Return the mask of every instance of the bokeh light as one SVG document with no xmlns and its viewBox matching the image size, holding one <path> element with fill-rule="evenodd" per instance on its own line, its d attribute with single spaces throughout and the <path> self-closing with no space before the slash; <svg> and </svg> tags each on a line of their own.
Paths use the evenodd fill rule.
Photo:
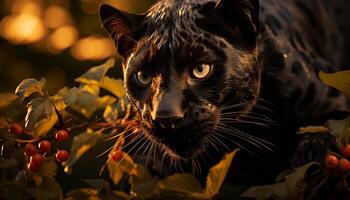
<svg viewBox="0 0 350 200">
<path fill-rule="evenodd" d="M 49 49 L 54 52 L 59 52 L 73 45 L 77 39 L 79 34 L 77 30 L 74 26 L 64 26 L 55 30 L 50 36 L 48 41 Z"/>
<path fill-rule="evenodd" d="M 115 57 L 119 66 L 121 60 L 115 50 L 114 43 L 106 31 L 102 29 L 98 11 L 99 11 L 99 5 L 103 3 L 109 4 L 119 9 L 133 13 L 144 13 L 155 0 L 0 0 L 0 87 L 0 91 L 5 91 L 12 92 L 19 82 L 26 78 L 34 78 L 39 79 L 44 76 L 55 81 L 50 82 L 52 92 L 63 85 L 73 85 L 76 77 L 86 70 L 86 66 L 93 66 L 100 63 L 105 59 L 111 57 Z M 116 76 L 121 76 L 121 67 L 115 70 Z M 60 80 L 66 80 L 61 83 Z"/>
<path fill-rule="evenodd" d="M 69 24 L 71 20 L 70 18 L 70 14 L 63 8 L 59 6 L 50 6 L 45 10 L 43 18 L 44 22 L 45 25 L 49 28 L 55 29 L 65 25 Z"/>
<path fill-rule="evenodd" d="M 91 36 L 82 39 L 75 44 L 72 49 L 72 53 L 73 57 L 79 60 L 99 60 L 107 58 L 115 54 L 115 47 L 112 39 L 105 37 L 95 36 Z"/>
<path fill-rule="evenodd" d="M 42 22 L 38 16 L 32 14 L 26 13 L 25 13 L 15 16 L 8 16 L 3 19 L 0 24 L 1 35 L 12 43 L 17 44 L 27 44 L 31 43 L 36 42 L 43 38 L 45 34 L 45 28 Z"/>
</svg>

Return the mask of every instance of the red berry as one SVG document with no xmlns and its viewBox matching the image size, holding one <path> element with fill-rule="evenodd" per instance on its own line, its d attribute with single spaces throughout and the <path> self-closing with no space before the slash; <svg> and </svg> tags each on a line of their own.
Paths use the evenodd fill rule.
<svg viewBox="0 0 350 200">
<path fill-rule="evenodd" d="M 35 164 L 31 162 L 30 162 L 27 166 L 29 170 L 29 171 L 34 173 L 39 171 L 40 170 L 40 166 Z"/>
<path fill-rule="evenodd" d="M 350 145 L 348 145 L 350 144 L 346 145 L 346 147 L 342 149 L 342 153 L 343 157 L 348 158 L 350 158 Z"/>
<path fill-rule="evenodd" d="M 334 168 L 338 167 L 339 163 L 339 161 L 337 157 L 333 155 L 329 154 L 328 154 L 326 158 L 326 167 L 329 169 L 336 169 Z"/>
<path fill-rule="evenodd" d="M 14 123 L 10 126 L 9 131 L 10 133 L 14 135 L 20 135 L 24 133 L 25 132 L 23 128 L 22 128 L 20 124 L 16 123 Z"/>
<path fill-rule="evenodd" d="M 51 143 L 49 142 L 50 141 L 45 140 L 41 141 L 38 145 L 38 148 L 43 152 L 50 152 L 51 148 Z"/>
<path fill-rule="evenodd" d="M 57 161 L 59 162 L 63 162 L 67 161 L 69 157 L 69 153 L 65 150 L 61 150 L 57 151 L 57 152 L 55 156 Z"/>
<path fill-rule="evenodd" d="M 69 135 L 68 131 L 64 130 L 59 130 L 55 135 L 56 140 L 60 142 L 62 142 L 66 140 L 68 140 L 66 139 L 70 136 Z"/>
<path fill-rule="evenodd" d="M 345 173 L 350 171 L 350 162 L 346 159 L 343 158 L 339 160 L 339 168 L 342 173 Z"/>
<path fill-rule="evenodd" d="M 25 148 L 24 149 L 24 153 L 28 156 L 32 156 L 36 154 L 37 152 L 37 148 L 32 144 L 26 144 Z"/>
<path fill-rule="evenodd" d="M 43 164 L 44 160 L 43 154 L 42 156 L 40 153 L 38 153 L 30 157 L 30 163 L 33 163 L 34 165 L 38 165 L 39 167 Z"/>
<path fill-rule="evenodd" d="M 121 160 L 123 156 L 123 152 L 120 150 L 116 150 L 112 152 L 111 156 L 112 160 L 116 161 L 120 161 Z"/>
</svg>

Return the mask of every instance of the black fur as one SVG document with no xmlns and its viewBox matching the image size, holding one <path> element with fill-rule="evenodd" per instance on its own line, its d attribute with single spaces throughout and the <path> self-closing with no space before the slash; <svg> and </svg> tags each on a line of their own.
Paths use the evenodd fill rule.
<svg viewBox="0 0 350 200">
<path fill-rule="evenodd" d="M 328 42 L 321 52 L 321 40 L 327 40 L 328 36 L 321 31 L 320 37 L 312 37 L 316 30 L 323 30 L 323 22 L 310 12 L 308 1 L 280 1 L 274 0 L 262 1 L 260 6 L 258 0 L 163 0 L 158 2 L 146 13 L 142 15 L 128 14 L 105 5 L 101 6 L 101 18 L 104 26 L 115 40 L 119 53 L 124 57 L 124 69 L 127 94 L 136 111 L 139 115 L 141 130 L 139 139 L 131 142 L 137 151 L 146 152 L 148 158 L 152 154 L 155 165 L 160 164 L 163 171 L 191 171 L 203 177 L 208 168 L 217 162 L 226 152 L 238 147 L 243 150 L 235 167 L 241 169 L 239 176 L 248 170 L 247 174 L 271 178 L 270 174 L 275 173 L 286 166 L 300 139 L 295 134 L 297 127 L 307 124 L 322 123 L 325 116 L 338 111 L 349 111 L 346 98 L 340 94 L 335 95 L 332 89 L 325 86 L 318 78 L 318 70 L 333 71 L 341 69 L 328 63 L 344 64 L 344 48 L 339 48 L 339 55 L 332 56 L 328 59 L 323 57 L 329 51 Z M 191 74 L 194 68 L 202 63 L 214 66 L 210 76 L 202 80 L 195 80 Z M 153 78 L 149 86 L 143 87 L 134 79 L 139 71 L 149 74 Z M 333 16 L 321 9 L 327 3 L 320 1 L 316 3 L 324 20 Z M 344 34 L 339 34 L 339 41 L 348 41 Z M 333 31 L 336 35 L 339 30 L 330 28 L 326 31 Z M 312 63 L 319 63 L 317 70 Z"/>
</svg>

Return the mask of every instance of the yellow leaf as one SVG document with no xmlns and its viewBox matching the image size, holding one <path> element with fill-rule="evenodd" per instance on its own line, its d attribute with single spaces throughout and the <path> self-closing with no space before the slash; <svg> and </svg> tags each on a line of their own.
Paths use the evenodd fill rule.
<svg viewBox="0 0 350 200">
<path fill-rule="evenodd" d="M 201 186 L 200 182 L 191 174 L 186 173 L 182 174 L 176 174 L 168 177 L 164 180 L 158 182 L 153 193 L 160 198 L 181 199 L 210 199 L 211 197 L 206 194 Z"/>
<path fill-rule="evenodd" d="M 10 93 L 1 93 L 0 96 L 0 109 L 6 107 L 10 105 L 16 100 L 18 99 L 18 96 Z"/>
<path fill-rule="evenodd" d="M 21 82 L 18 86 L 15 91 L 15 94 L 19 96 L 20 97 L 20 101 L 23 102 L 24 99 L 31 96 L 31 95 L 35 93 L 39 93 L 42 95 L 46 94 L 46 91 L 44 91 L 46 83 L 46 79 L 44 78 L 43 78 L 39 81 L 38 81 L 34 79 L 26 79 Z"/>
<path fill-rule="evenodd" d="M 47 96 L 38 96 L 30 101 L 27 105 L 28 111 L 27 109 L 27 114 L 25 118 L 25 125 L 30 131 L 34 128 L 36 123 L 43 119 L 49 119 L 54 109 L 53 108 L 54 105 L 52 100 Z"/>
<path fill-rule="evenodd" d="M 120 161 L 116 161 L 110 160 L 107 165 L 109 172 L 110 177 L 111 177 L 114 184 L 118 184 L 125 173 L 129 174 L 137 168 L 137 166 L 134 162 L 132 158 L 127 154 L 123 152 L 123 156 L 121 160 Z"/>
<path fill-rule="evenodd" d="M 235 155 L 239 150 L 240 149 L 236 149 L 236 150 L 230 153 L 225 155 L 223 159 L 216 165 L 210 169 L 207 179 L 207 183 L 206 187 L 205 192 L 208 196 L 213 197 L 217 194 L 219 193 L 220 188 L 223 183 L 229 169 L 232 161 Z"/>
<path fill-rule="evenodd" d="M 66 196 L 67 196 L 66 200 L 100 200 L 99 195 L 97 190 L 90 188 L 82 188 L 80 189 L 76 189 L 72 191 L 68 192 Z"/>
<path fill-rule="evenodd" d="M 55 175 L 56 177 L 57 167 L 56 162 L 54 158 L 52 157 L 47 157 L 44 162 L 40 168 L 40 171 L 36 174 L 38 175 L 49 178 L 54 179 Z"/>
<path fill-rule="evenodd" d="M 116 96 L 116 97 L 121 98 L 125 95 L 124 83 L 123 81 L 119 79 L 115 79 L 108 77 L 103 77 L 99 83 L 100 87 L 110 92 Z"/>
<path fill-rule="evenodd" d="M 325 73 L 321 71 L 319 74 L 321 80 L 327 85 L 333 87 L 337 89 L 347 96 L 350 97 L 350 70 L 346 71 L 344 71 L 333 73 Z"/>
<path fill-rule="evenodd" d="M 109 59 L 107 62 L 101 65 L 94 67 L 90 68 L 87 72 L 80 77 L 75 80 L 76 81 L 83 84 L 91 84 L 91 81 L 95 81 L 97 82 L 101 80 L 106 74 L 108 70 L 114 66 L 115 62 L 115 60 L 113 59 Z"/>
<path fill-rule="evenodd" d="M 81 91 L 78 96 L 78 101 L 74 104 L 71 105 L 72 108 L 77 111 L 84 115 L 85 117 L 90 118 L 94 113 L 96 111 L 99 109 L 103 109 L 107 106 L 114 103 L 117 100 L 111 96 L 107 96 L 99 97 L 85 91 Z"/>
<path fill-rule="evenodd" d="M 54 108 L 52 108 L 53 110 L 51 113 L 51 116 L 48 118 L 43 119 L 36 123 L 32 131 L 35 136 L 41 137 L 47 134 L 54 126 L 57 123 L 58 119 L 56 112 L 55 114 Z"/>
<path fill-rule="evenodd" d="M 322 126 L 309 126 L 305 127 L 301 127 L 298 132 L 298 134 L 316 133 L 329 133 L 330 131 L 330 129 L 326 127 Z"/>
<path fill-rule="evenodd" d="M 330 130 L 331 135 L 332 135 L 337 138 L 348 137 L 350 138 L 350 115 L 349 117 L 343 120 L 328 120 L 326 123 L 326 128 L 327 126 Z"/>
</svg>

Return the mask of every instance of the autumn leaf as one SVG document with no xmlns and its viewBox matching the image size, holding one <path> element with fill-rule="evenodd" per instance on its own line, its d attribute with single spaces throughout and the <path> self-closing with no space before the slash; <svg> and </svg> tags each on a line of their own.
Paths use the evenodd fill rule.
<svg viewBox="0 0 350 200">
<path fill-rule="evenodd" d="M 75 87 L 73 88 L 72 88 L 67 92 L 68 93 L 64 95 L 64 103 L 68 106 L 77 102 L 78 101 L 79 93 L 79 89 Z"/>
<path fill-rule="evenodd" d="M 330 129 L 324 126 L 308 126 L 306 127 L 301 127 L 298 132 L 298 134 L 316 133 L 329 133 L 330 131 Z"/>
<path fill-rule="evenodd" d="M 175 196 L 179 199 L 209 199 L 212 197 L 205 193 L 198 180 L 191 174 L 183 173 L 185 174 L 176 174 L 168 177 L 164 180 L 161 181 L 156 185 L 155 192 L 159 197 L 165 196 L 174 198 Z"/>
<path fill-rule="evenodd" d="M 34 79 L 26 79 L 21 82 L 18 86 L 15 91 L 15 94 L 19 96 L 21 102 L 23 102 L 25 98 L 30 97 L 32 94 L 37 93 L 44 95 L 46 94 L 45 87 L 46 83 L 46 79 L 44 78 L 43 78 L 39 81 L 38 81 Z"/>
<path fill-rule="evenodd" d="M 131 185 L 131 193 L 135 195 L 139 198 L 145 199 L 148 198 L 153 197 L 153 195 L 154 189 L 157 184 L 159 180 L 157 177 L 154 177 L 150 175 L 147 168 L 141 165 L 137 165 L 137 167 L 134 171 L 134 173 L 130 176 L 129 181 Z"/>
<path fill-rule="evenodd" d="M 128 174 L 137 169 L 137 167 L 136 163 L 134 163 L 133 159 L 127 154 L 123 152 L 123 156 L 121 160 L 120 161 L 116 161 L 112 160 L 108 161 L 107 165 L 109 173 L 110 176 L 114 184 L 118 184 L 120 181 L 123 175 L 126 173 Z"/>
<path fill-rule="evenodd" d="M 72 146 L 70 152 L 69 160 L 65 163 L 65 170 L 66 172 L 70 172 L 72 168 L 72 167 L 81 157 L 83 155 L 89 150 L 95 146 L 99 141 L 107 138 L 108 136 L 107 135 L 103 135 L 94 131 L 90 129 L 87 129 L 85 133 L 82 133 L 74 137 L 72 142 Z"/>
<path fill-rule="evenodd" d="M 35 187 L 33 187 L 27 188 L 27 191 L 37 200 L 52 200 L 63 199 L 63 193 L 58 183 L 52 179 L 47 177 L 43 177 L 41 182 Z"/>
<path fill-rule="evenodd" d="M 36 174 L 40 176 L 49 178 L 54 179 L 55 175 L 56 177 L 57 166 L 54 158 L 52 157 L 46 157 L 44 162 L 40 168 L 39 172 L 37 173 Z"/>
<path fill-rule="evenodd" d="M 66 200 L 99 200 L 99 194 L 97 190 L 90 188 L 82 188 L 80 189 L 76 189 L 69 192 L 68 192 L 66 196 L 67 196 Z"/>
<path fill-rule="evenodd" d="M 347 96 L 350 97 L 350 70 L 346 71 L 344 71 L 333 73 L 326 73 L 321 71 L 319 74 L 320 79 L 327 85 L 333 87 L 337 89 Z"/>
<path fill-rule="evenodd" d="M 84 115 L 86 118 L 90 118 L 94 112 L 98 110 L 98 109 L 102 109 L 109 105 L 113 104 L 116 100 L 116 99 L 108 95 L 101 97 L 96 96 L 88 92 L 82 91 L 78 94 L 78 99 L 76 103 L 71 105 L 72 108 L 77 111 Z"/>
<path fill-rule="evenodd" d="M 125 95 L 123 98 L 119 99 L 119 101 L 111 105 L 108 105 L 105 109 L 104 113 L 103 114 L 104 119 L 108 122 L 113 122 L 125 115 L 126 106 L 125 103 Z"/>
<path fill-rule="evenodd" d="M 10 105 L 18 99 L 18 96 L 10 93 L 0 93 L 0 109 L 1 109 Z"/>
<path fill-rule="evenodd" d="M 124 82 L 123 80 L 118 79 L 118 80 L 113 78 L 107 77 L 103 77 L 99 82 L 99 86 L 104 89 L 110 92 L 114 95 L 119 98 L 121 98 L 125 95 Z"/>
<path fill-rule="evenodd" d="M 328 120 L 326 123 L 326 128 L 327 126 L 330 130 L 330 134 L 337 138 L 346 137 L 350 137 L 350 115 L 349 117 L 343 120 Z"/>
<path fill-rule="evenodd" d="M 52 100 L 47 96 L 37 96 L 36 98 L 31 100 L 27 105 L 28 111 L 27 109 L 27 114 L 25 118 L 25 127 L 30 130 L 32 130 L 37 122 L 38 122 L 43 119 L 49 119 L 54 109 L 54 105 Z"/>
<path fill-rule="evenodd" d="M 244 192 L 241 196 L 241 198 L 247 198 L 261 200 L 280 199 L 289 200 L 300 199 L 304 199 L 304 193 L 308 188 L 307 184 L 306 179 L 310 174 L 313 174 L 320 169 L 320 164 L 312 162 L 298 168 L 293 169 L 291 172 L 284 177 L 284 181 L 282 182 L 270 185 L 260 186 L 253 187 Z"/>
<path fill-rule="evenodd" d="M 224 156 L 224 158 L 216 165 L 210 169 L 207 179 L 207 185 L 205 190 L 205 194 L 211 197 L 212 197 L 219 193 L 220 188 L 223 183 L 229 169 L 232 161 L 234 157 L 239 150 L 237 148 L 236 150 Z"/>
<path fill-rule="evenodd" d="M 114 66 L 115 62 L 115 60 L 113 59 L 109 59 L 107 62 L 101 65 L 90 68 L 89 70 L 80 77 L 75 80 L 75 81 L 83 84 L 87 84 L 96 83 L 100 81 L 106 74 L 108 70 Z"/>
</svg>

